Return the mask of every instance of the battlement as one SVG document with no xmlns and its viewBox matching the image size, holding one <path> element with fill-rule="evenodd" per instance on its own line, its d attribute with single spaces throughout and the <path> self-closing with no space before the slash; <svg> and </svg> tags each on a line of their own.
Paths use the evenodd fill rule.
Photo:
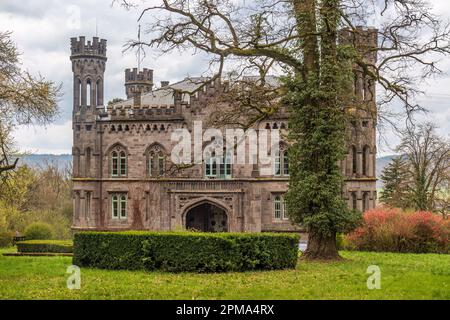
<svg viewBox="0 0 450 320">
<path fill-rule="evenodd" d="M 99 37 L 93 37 L 93 40 L 86 43 L 86 39 L 85 36 L 81 36 L 78 38 L 71 38 L 71 56 L 78 55 L 94 55 L 104 57 L 106 58 L 107 40 L 103 39 L 99 40 Z"/>
<path fill-rule="evenodd" d="M 153 70 L 145 68 L 141 71 L 136 68 L 131 69 L 125 69 L 125 84 L 126 94 L 128 99 L 139 96 L 146 93 L 151 91 L 153 86 Z"/>
<path fill-rule="evenodd" d="M 137 68 L 132 68 L 134 69 L 126 69 L 125 72 L 125 83 L 130 82 L 148 82 L 153 83 L 153 70 L 145 68 L 141 71 L 139 71 L 139 73 Z"/>
<path fill-rule="evenodd" d="M 175 105 L 125 105 L 117 104 L 119 105 L 108 106 L 103 116 L 103 119 L 98 120 L 117 121 L 124 121 L 135 120 L 139 121 L 148 120 L 178 120 L 183 118 L 181 114 L 178 110 Z"/>
<path fill-rule="evenodd" d="M 360 49 L 371 48 L 376 48 L 378 44 L 378 29 L 374 28 L 358 26 L 353 29 L 347 28 L 340 30 L 339 34 L 340 36 L 340 41 L 344 43 L 353 43 L 356 47 Z"/>
</svg>

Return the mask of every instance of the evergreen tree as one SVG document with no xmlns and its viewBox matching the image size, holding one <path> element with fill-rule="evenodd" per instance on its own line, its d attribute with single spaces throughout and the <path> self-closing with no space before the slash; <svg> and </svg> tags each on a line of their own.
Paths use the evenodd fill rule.
<svg viewBox="0 0 450 320">
<path fill-rule="evenodd" d="M 381 202 L 389 206 L 394 207 L 404 208 L 408 207 L 408 184 L 409 176 L 407 168 L 407 164 L 405 160 L 402 156 L 400 156 L 392 159 L 392 160 L 383 170 L 381 176 L 381 180 L 384 184 L 384 188 L 381 194 L 380 199 Z"/>
</svg>

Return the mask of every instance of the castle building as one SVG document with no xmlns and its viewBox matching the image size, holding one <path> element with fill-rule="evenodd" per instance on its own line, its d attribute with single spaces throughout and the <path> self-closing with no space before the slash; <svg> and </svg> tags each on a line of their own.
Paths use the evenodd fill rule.
<svg viewBox="0 0 450 320">
<path fill-rule="evenodd" d="M 125 69 L 125 86 L 126 100 L 104 105 L 104 93 L 107 41 L 94 37 L 92 41 L 86 41 L 85 37 L 71 38 L 71 59 L 73 72 L 73 161 L 74 203 L 73 230 L 179 230 L 192 228 L 204 231 L 259 232 L 296 231 L 300 229 L 289 222 L 284 202 L 284 194 L 287 190 L 289 177 L 289 159 L 285 142 L 281 142 L 273 163 L 273 169 L 270 175 L 262 175 L 262 164 L 234 164 L 230 159 L 233 155 L 227 154 L 222 161 L 216 162 L 214 156 L 185 169 L 171 172 L 171 152 L 176 143 L 170 139 L 174 130 L 184 128 L 193 133 L 195 121 L 206 123 L 211 112 L 210 101 L 222 88 L 223 84 L 219 80 L 190 95 L 204 79 L 200 78 L 188 78 L 173 84 L 164 81 L 157 89 L 153 82 L 153 70 Z M 348 130 L 348 155 L 341 164 L 342 172 L 346 176 L 343 196 L 350 207 L 363 211 L 375 207 L 376 196 L 375 160 L 376 156 L 376 116 L 366 110 L 356 111 L 358 115 Z M 361 71 L 355 75 L 355 92 L 360 103 L 371 106 L 371 110 L 375 110 L 374 85 L 365 79 Z M 257 129 L 272 129 L 288 130 L 288 113 L 282 110 L 262 123 Z M 376 43 L 376 32 L 361 29 L 361 35 L 353 39 L 362 46 Z M 364 58 L 376 60 L 376 53 Z"/>
</svg>

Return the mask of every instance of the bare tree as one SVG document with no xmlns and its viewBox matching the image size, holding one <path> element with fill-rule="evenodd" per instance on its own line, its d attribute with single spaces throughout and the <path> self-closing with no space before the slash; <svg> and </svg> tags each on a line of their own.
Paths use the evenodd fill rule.
<svg viewBox="0 0 450 320">
<path fill-rule="evenodd" d="M 435 200 L 436 206 L 435 210 L 440 213 L 441 213 L 444 219 L 448 219 L 450 212 L 450 172 L 448 172 L 448 177 L 447 175 L 446 181 L 442 186 L 440 192 L 436 195 L 436 199 Z"/>
<path fill-rule="evenodd" d="M 409 127 L 403 133 L 402 141 L 398 147 L 397 152 L 406 156 L 408 167 L 408 184 L 409 202 L 412 207 L 419 210 L 426 210 L 435 211 L 438 206 L 439 195 L 443 195 L 446 191 L 444 186 L 449 184 L 450 172 L 450 141 L 440 137 L 436 134 L 434 125 L 430 123 Z"/>
<path fill-rule="evenodd" d="M 310 239 L 308 248 L 303 257 L 313 259 L 338 259 L 335 235 L 354 226 L 356 219 L 347 209 L 341 197 L 342 174 L 336 164 L 345 156 L 345 127 L 350 109 L 362 108 L 375 114 L 371 105 L 362 103 L 350 94 L 354 74 L 360 74 L 369 84 L 370 94 L 375 95 L 374 84 L 378 83 L 381 89 L 378 118 L 388 120 L 394 112 L 388 106 L 394 101 L 401 101 L 408 115 L 422 109 L 413 99 L 418 92 L 418 81 L 440 72 L 436 64 L 438 57 L 450 53 L 450 28 L 430 13 L 428 2 L 421 0 L 389 0 L 381 1 L 363 0 L 266 0 L 246 1 L 216 0 L 161 0 L 161 4 L 143 9 L 139 20 L 149 19 L 147 29 L 151 39 L 129 43 L 129 47 L 140 49 L 147 46 L 160 49 L 161 55 L 176 50 L 189 50 L 210 54 L 210 64 L 208 81 L 213 82 L 225 76 L 231 79 L 231 111 L 238 111 L 241 104 L 243 111 L 234 115 L 222 114 L 222 118 L 247 128 L 272 114 L 281 107 L 288 107 L 290 114 L 289 134 L 292 143 L 289 150 L 292 165 L 290 179 L 290 187 L 287 197 L 291 220 L 308 228 Z M 368 18 L 376 17 L 382 20 L 378 30 L 372 30 L 375 45 L 369 46 L 357 42 L 367 34 L 365 29 L 358 26 L 368 26 Z M 252 74 L 257 74 L 256 85 L 243 93 L 233 92 L 235 83 Z M 278 90 L 265 89 L 267 76 L 272 73 L 281 73 L 287 77 Z M 119 2 L 128 7 L 136 3 L 123 0 Z M 377 63 L 367 57 L 378 53 Z M 343 31 L 347 33 L 346 42 L 338 35 Z"/>
<path fill-rule="evenodd" d="M 60 86 L 56 86 L 53 82 L 47 81 L 41 77 L 35 77 L 26 71 L 21 70 L 19 63 L 19 54 L 9 32 L 0 32 L 0 175 L 16 167 L 19 158 L 12 157 L 16 152 L 12 135 L 13 130 L 19 125 L 35 124 L 46 124 L 53 120 L 57 113 L 57 102 L 60 92 Z"/>
</svg>

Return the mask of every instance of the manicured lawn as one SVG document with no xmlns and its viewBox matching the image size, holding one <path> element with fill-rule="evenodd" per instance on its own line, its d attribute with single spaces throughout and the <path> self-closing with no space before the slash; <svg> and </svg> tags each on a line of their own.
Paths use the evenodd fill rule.
<svg viewBox="0 0 450 320">
<path fill-rule="evenodd" d="M 81 273 L 82 285 L 80 290 L 67 290 L 66 285 L 66 269 L 71 263 L 71 257 L 4 257 L 0 255 L 0 299 L 450 299 L 450 255 L 435 255 L 341 252 L 346 261 L 329 264 L 300 262 L 295 270 L 216 274 L 175 274 L 156 272 L 104 271 L 106 270 L 82 269 Z M 368 265 L 378 265 L 381 269 L 381 290 L 368 290 L 366 286 L 367 270 Z M 3 248 L 0 253 L 13 250 Z"/>
</svg>

